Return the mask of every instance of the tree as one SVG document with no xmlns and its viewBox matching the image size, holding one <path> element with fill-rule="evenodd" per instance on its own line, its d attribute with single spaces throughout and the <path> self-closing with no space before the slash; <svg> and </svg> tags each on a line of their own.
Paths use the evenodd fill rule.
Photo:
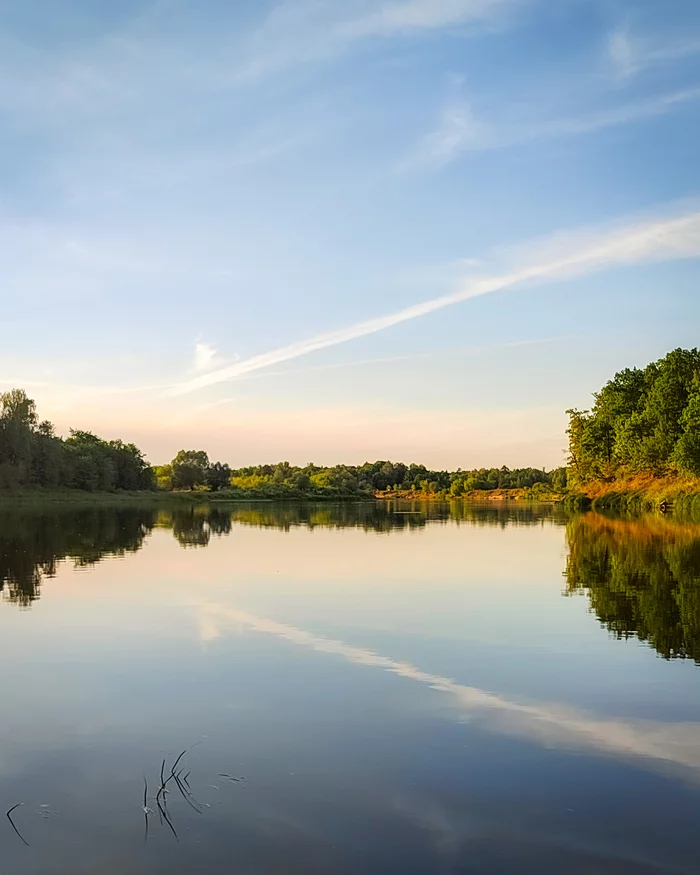
<svg viewBox="0 0 700 875">
<path fill-rule="evenodd" d="M 626 369 L 618 373 L 594 396 L 595 402 L 591 411 L 569 410 L 569 464 L 571 482 L 615 477 L 618 473 L 646 471 L 661 473 L 675 468 L 688 472 L 696 471 L 698 432 L 695 395 L 700 374 L 700 351 L 677 349 L 642 369 Z"/>
<path fill-rule="evenodd" d="M 568 480 L 567 469 L 564 467 L 560 467 L 551 472 L 551 485 L 556 492 L 562 493 L 566 491 Z"/>
<path fill-rule="evenodd" d="M 696 375 L 688 401 L 680 420 L 683 431 L 675 446 L 673 457 L 675 462 L 682 471 L 695 475 L 700 477 L 700 376 Z"/>
<path fill-rule="evenodd" d="M 173 487 L 173 471 L 172 466 L 169 462 L 168 464 L 158 466 L 154 466 L 154 472 L 156 487 L 157 489 L 165 491 L 171 491 Z"/>
<path fill-rule="evenodd" d="M 452 482 L 450 486 L 450 493 L 454 496 L 458 496 L 462 495 L 465 490 L 465 482 L 463 476 L 457 476 Z"/>
<path fill-rule="evenodd" d="M 190 490 L 206 484 L 209 461 L 207 453 L 202 450 L 180 450 L 172 461 L 172 478 L 173 488 Z"/>
<path fill-rule="evenodd" d="M 225 463 L 216 462 L 208 466 L 206 477 L 206 484 L 211 491 L 216 491 L 230 486 L 231 476 L 231 468 Z"/>
<path fill-rule="evenodd" d="M 4 478 L 14 485 L 24 485 L 28 480 L 31 467 L 32 447 L 32 437 L 37 424 L 37 418 L 35 402 L 27 397 L 25 390 L 14 389 L 0 395 L 0 463 L 5 467 Z"/>
</svg>

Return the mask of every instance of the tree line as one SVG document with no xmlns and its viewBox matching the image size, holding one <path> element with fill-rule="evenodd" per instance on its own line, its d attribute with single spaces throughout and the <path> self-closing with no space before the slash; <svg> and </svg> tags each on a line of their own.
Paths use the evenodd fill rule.
<svg viewBox="0 0 700 875">
<path fill-rule="evenodd" d="M 14 389 L 0 395 L 0 489 L 15 489 L 25 487 L 68 488 L 93 492 L 123 490 L 134 491 L 152 489 L 155 485 L 154 473 L 141 452 L 134 444 L 116 440 L 106 441 L 87 431 L 71 429 L 68 438 L 58 437 L 51 422 L 38 420 L 35 402 L 22 389 Z"/>
<path fill-rule="evenodd" d="M 628 368 L 619 372 L 594 395 L 594 404 L 590 410 L 569 409 L 569 473 L 573 484 L 647 471 L 656 474 L 676 472 L 700 477 L 700 351 L 696 348 L 688 350 L 679 348 L 643 368 Z"/>
<path fill-rule="evenodd" d="M 356 466 L 340 465 L 325 467 L 310 463 L 305 466 L 295 466 L 286 461 L 273 464 L 251 466 L 235 469 L 222 462 L 211 463 L 204 450 L 180 450 L 170 464 L 154 467 L 157 487 L 163 490 L 190 490 L 229 491 L 242 496 L 262 495 L 268 497 L 333 496 L 367 496 L 379 493 L 407 493 L 427 495 L 446 494 L 458 497 L 476 490 L 508 489 L 539 486 L 544 489 L 563 489 L 567 483 L 564 468 L 549 472 L 536 468 L 484 468 L 451 472 L 444 470 L 431 470 L 422 465 L 377 461 Z"/>
<path fill-rule="evenodd" d="M 20 388 L 0 394 L 0 490 L 34 487 L 75 489 L 90 492 L 137 491 L 151 490 L 228 492 L 234 497 L 360 497 L 383 493 L 437 494 L 459 496 L 478 490 L 533 488 L 562 490 L 567 482 L 564 468 L 549 472 L 536 468 L 484 468 L 454 471 L 432 470 L 423 465 L 377 461 L 355 466 L 292 465 L 288 462 L 235 468 L 218 461 L 211 462 L 205 450 L 180 450 L 169 464 L 151 467 L 136 444 L 115 440 L 105 440 L 88 431 L 71 429 L 67 438 L 58 436 L 52 423 L 38 418 L 35 402 Z"/>
</svg>

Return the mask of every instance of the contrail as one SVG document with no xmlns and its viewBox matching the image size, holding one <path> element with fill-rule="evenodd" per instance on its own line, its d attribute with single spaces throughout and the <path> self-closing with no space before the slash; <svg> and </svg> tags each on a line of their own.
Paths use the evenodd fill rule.
<svg viewBox="0 0 700 875">
<path fill-rule="evenodd" d="M 553 242 L 558 251 L 535 263 L 527 261 L 520 266 L 499 274 L 468 279 L 454 292 L 410 306 L 391 313 L 318 335 L 245 359 L 174 386 L 168 394 L 181 395 L 235 378 L 244 374 L 373 334 L 463 301 L 534 281 L 546 281 L 577 276 L 610 267 L 695 257 L 700 256 L 700 211 L 678 217 L 639 223 L 596 235 L 587 234 L 562 247 L 561 239 Z"/>
</svg>

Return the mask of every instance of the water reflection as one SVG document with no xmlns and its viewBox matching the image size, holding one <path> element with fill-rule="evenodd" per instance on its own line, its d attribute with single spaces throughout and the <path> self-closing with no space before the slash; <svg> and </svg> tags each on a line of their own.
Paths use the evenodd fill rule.
<svg viewBox="0 0 700 875">
<path fill-rule="evenodd" d="M 122 507 L 82 509 L 47 514 L 29 510 L 4 511 L 0 516 L 0 590 L 6 599 L 22 607 L 27 607 L 39 597 L 42 578 L 55 576 L 58 562 L 65 559 L 71 559 L 76 567 L 93 565 L 106 556 L 117 556 L 137 552 L 155 523 L 155 511 Z"/>
<path fill-rule="evenodd" d="M 595 616 L 619 639 L 635 636 L 651 645 L 665 658 L 690 658 L 700 665 L 700 525 L 654 516 L 634 520 L 610 518 L 594 513 L 573 517 L 566 526 L 569 551 L 566 570 L 568 593 L 587 592 Z"/>
<path fill-rule="evenodd" d="M 318 652 L 341 657 L 351 663 L 380 669 L 427 686 L 434 690 L 448 695 L 464 720 L 474 721 L 478 718 L 484 721 L 491 731 L 534 739 L 546 745 L 579 750 L 589 749 L 643 758 L 660 767 L 680 766 L 687 778 L 692 772 L 700 776 L 700 747 L 698 743 L 700 724 L 688 722 L 674 724 L 658 721 L 628 721 L 595 717 L 579 709 L 551 703 L 522 703 L 482 689 L 457 682 L 452 678 L 427 672 L 408 662 L 401 662 L 366 648 L 357 647 L 338 640 L 318 636 L 296 627 L 213 603 L 202 603 L 199 608 L 209 634 L 218 636 L 220 628 L 232 627 L 247 628 L 255 632 L 275 636 L 293 644 Z"/>
<path fill-rule="evenodd" d="M 568 594 L 586 593 L 597 617 L 618 639 L 635 636 L 653 646 L 664 658 L 690 658 L 700 665 L 700 524 L 656 516 L 633 519 L 614 519 L 594 513 L 572 514 L 557 506 L 423 502 L 332 503 L 328 504 L 295 503 L 224 506 L 102 507 L 45 511 L 6 509 L 0 516 L 0 589 L 5 599 L 26 609 L 39 596 L 42 580 L 55 575 L 58 562 L 69 559 L 77 566 L 91 566 L 106 556 L 118 556 L 138 551 L 153 528 L 168 529 L 183 548 L 206 548 L 211 539 L 229 534 L 233 525 L 273 528 L 287 533 L 295 527 L 343 529 L 353 528 L 380 533 L 411 529 L 448 522 L 487 527 L 566 525 L 568 555 L 565 574 Z"/>
<path fill-rule="evenodd" d="M 476 506 L 459 503 L 417 502 L 371 502 L 332 504 L 294 503 L 244 504 L 233 506 L 185 505 L 166 507 L 99 507 L 75 509 L 68 507 L 52 510 L 7 508 L 0 512 L 0 591 L 7 600 L 25 608 L 39 597 L 42 578 L 55 576 L 58 561 L 70 560 L 77 566 L 89 566 L 108 556 L 117 556 L 138 551 L 151 531 L 156 527 L 170 530 L 183 548 L 207 547 L 211 538 L 229 534 L 233 524 L 289 531 L 294 527 L 353 528 L 377 532 L 424 528 L 429 523 L 453 521 L 486 526 L 537 525 L 552 519 L 564 524 L 565 517 L 560 509 L 544 506 L 516 506 L 510 505 Z"/>
</svg>

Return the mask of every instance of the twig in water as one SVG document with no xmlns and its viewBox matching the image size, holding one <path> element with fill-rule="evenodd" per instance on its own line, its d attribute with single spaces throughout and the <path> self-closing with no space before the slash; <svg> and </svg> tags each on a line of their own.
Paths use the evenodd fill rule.
<svg viewBox="0 0 700 875">
<path fill-rule="evenodd" d="M 143 807 L 145 822 L 144 843 L 146 843 L 148 838 L 149 830 L 149 813 L 151 813 L 151 809 L 147 806 L 148 794 L 148 788 L 147 779 L 144 774 L 144 790 Z"/>
<path fill-rule="evenodd" d="M 199 814 L 203 813 L 198 806 L 194 804 L 196 801 L 192 795 L 192 794 L 187 792 L 184 787 L 180 780 L 178 775 L 176 775 L 175 778 L 176 783 L 181 794 L 189 806 Z"/>
<path fill-rule="evenodd" d="M 184 766 L 177 770 L 179 764 L 188 751 L 202 742 L 200 741 L 183 750 L 176 758 L 166 779 L 167 757 L 162 760 L 160 771 L 160 785 L 155 798 L 161 827 L 164 819 L 175 838 L 179 841 L 177 833 L 169 816 L 166 797 L 171 792 L 166 787 L 173 779 L 183 798 L 198 814 L 202 813 L 199 806 L 207 804 L 198 802 L 194 797 L 188 779 L 190 770 L 183 778 Z M 148 835 L 148 815 L 151 811 L 147 804 L 148 799 L 146 779 L 144 775 L 144 811 L 146 818 L 146 839 Z"/>
<path fill-rule="evenodd" d="M 29 843 L 26 841 L 17 828 L 11 817 L 13 811 L 20 807 L 24 805 L 24 803 L 20 802 L 11 807 L 6 813 L 6 815 L 14 831 L 24 844 L 25 846 L 29 847 Z"/>
<path fill-rule="evenodd" d="M 171 769 L 171 776 L 169 777 L 174 777 L 177 766 L 184 755 L 189 751 L 189 747 L 181 752 L 175 761 Z"/>
<path fill-rule="evenodd" d="M 162 807 L 159 801 L 157 801 L 158 808 L 161 814 L 174 836 L 177 842 L 179 841 L 176 830 L 171 822 L 167 813 L 167 810 Z"/>
<path fill-rule="evenodd" d="M 163 795 L 164 802 L 166 802 L 165 797 L 167 780 L 165 779 L 164 775 L 166 763 L 166 759 L 163 759 L 161 766 L 161 770 L 160 774 L 161 778 L 161 783 L 160 787 L 156 796 L 156 801 L 159 801 L 161 795 Z"/>
</svg>

